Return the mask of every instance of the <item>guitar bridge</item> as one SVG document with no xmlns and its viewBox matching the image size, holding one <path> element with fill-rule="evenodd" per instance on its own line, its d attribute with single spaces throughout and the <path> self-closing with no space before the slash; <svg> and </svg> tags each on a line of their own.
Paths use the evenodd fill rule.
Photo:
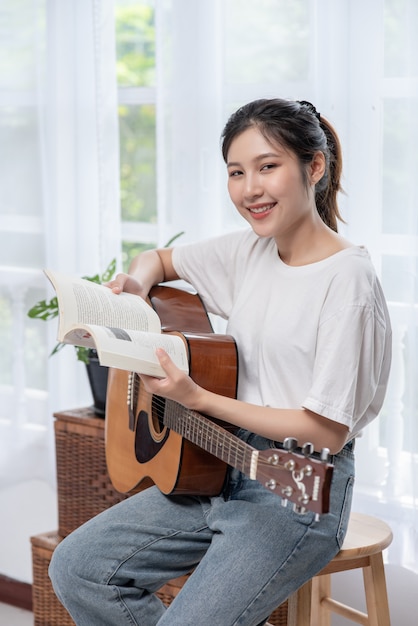
<svg viewBox="0 0 418 626">
<path fill-rule="evenodd" d="M 135 372 L 130 372 L 128 377 L 127 394 L 127 398 L 126 400 L 128 408 L 128 427 L 130 431 L 135 432 L 135 424 L 137 404 L 139 385 L 139 378 Z"/>
</svg>

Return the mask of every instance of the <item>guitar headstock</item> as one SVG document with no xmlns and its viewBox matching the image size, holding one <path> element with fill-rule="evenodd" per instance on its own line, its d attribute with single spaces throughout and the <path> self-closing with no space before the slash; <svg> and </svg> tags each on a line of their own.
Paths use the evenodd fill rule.
<svg viewBox="0 0 418 626">
<path fill-rule="evenodd" d="M 284 505 L 289 501 L 293 502 L 296 511 L 303 514 L 308 510 L 320 515 L 329 511 L 329 502 L 330 488 L 333 470 L 333 465 L 328 462 L 329 451 L 325 448 L 318 457 L 313 455 L 313 447 L 310 443 L 304 445 L 301 452 L 294 452 L 295 442 L 294 438 L 286 441 L 288 449 L 271 449 L 260 451 L 258 455 L 257 478 L 265 487 L 280 496 Z"/>
</svg>

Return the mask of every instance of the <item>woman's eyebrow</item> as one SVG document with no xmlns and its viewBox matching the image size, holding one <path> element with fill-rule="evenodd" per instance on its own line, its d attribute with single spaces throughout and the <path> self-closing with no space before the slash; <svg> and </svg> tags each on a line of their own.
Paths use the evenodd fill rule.
<svg viewBox="0 0 418 626">
<path fill-rule="evenodd" d="M 264 153 L 256 156 L 253 160 L 255 162 L 261 161 L 267 158 L 276 158 L 281 156 L 281 152 L 267 152 L 269 153 Z M 232 161 L 227 163 L 227 167 L 237 167 L 241 166 L 241 163 L 237 162 L 232 162 Z"/>
</svg>

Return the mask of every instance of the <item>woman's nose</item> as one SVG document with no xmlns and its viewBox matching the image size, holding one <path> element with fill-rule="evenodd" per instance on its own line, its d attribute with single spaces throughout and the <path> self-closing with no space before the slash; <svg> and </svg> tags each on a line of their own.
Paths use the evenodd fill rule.
<svg viewBox="0 0 418 626">
<path fill-rule="evenodd" d="M 247 175 L 245 181 L 245 195 L 247 199 L 256 198 L 260 197 L 263 193 L 263 188 L 260 180 L 258 176 L 254 175 Z"/>
</svg>

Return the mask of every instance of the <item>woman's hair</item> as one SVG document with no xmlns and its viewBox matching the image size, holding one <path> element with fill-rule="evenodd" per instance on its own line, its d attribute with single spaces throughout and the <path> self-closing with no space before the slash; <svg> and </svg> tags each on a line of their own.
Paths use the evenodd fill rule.
<svg viewBox="0 0 418 626">
<path fill-rule="evenodd" d="M 323 221 L 335 231 L 339 230 L 337 220 L 343 221 L 338 208 L 337 195 L 342 189 L 340 183 L 342 168 L 342 155 L 340 141 L 332 125 L 316 111 L 315 107 L 310 102 L 279 99 L 259 99 L 243 106 L 233 113 L 227 122 L 222 134 L 222 154 L 226 163 L 229 149 L 234 138 L 250 127 L 256 127 L 269 142 L 273 142 L 294 153 L 300 161 L 304 183 L 308 188 L 308 177 L 307 168 L 318 151 L 324 154 L 326 165 L 324 176 L 315 186 L 315 199 L 318 212 Z"/>
</svg>

